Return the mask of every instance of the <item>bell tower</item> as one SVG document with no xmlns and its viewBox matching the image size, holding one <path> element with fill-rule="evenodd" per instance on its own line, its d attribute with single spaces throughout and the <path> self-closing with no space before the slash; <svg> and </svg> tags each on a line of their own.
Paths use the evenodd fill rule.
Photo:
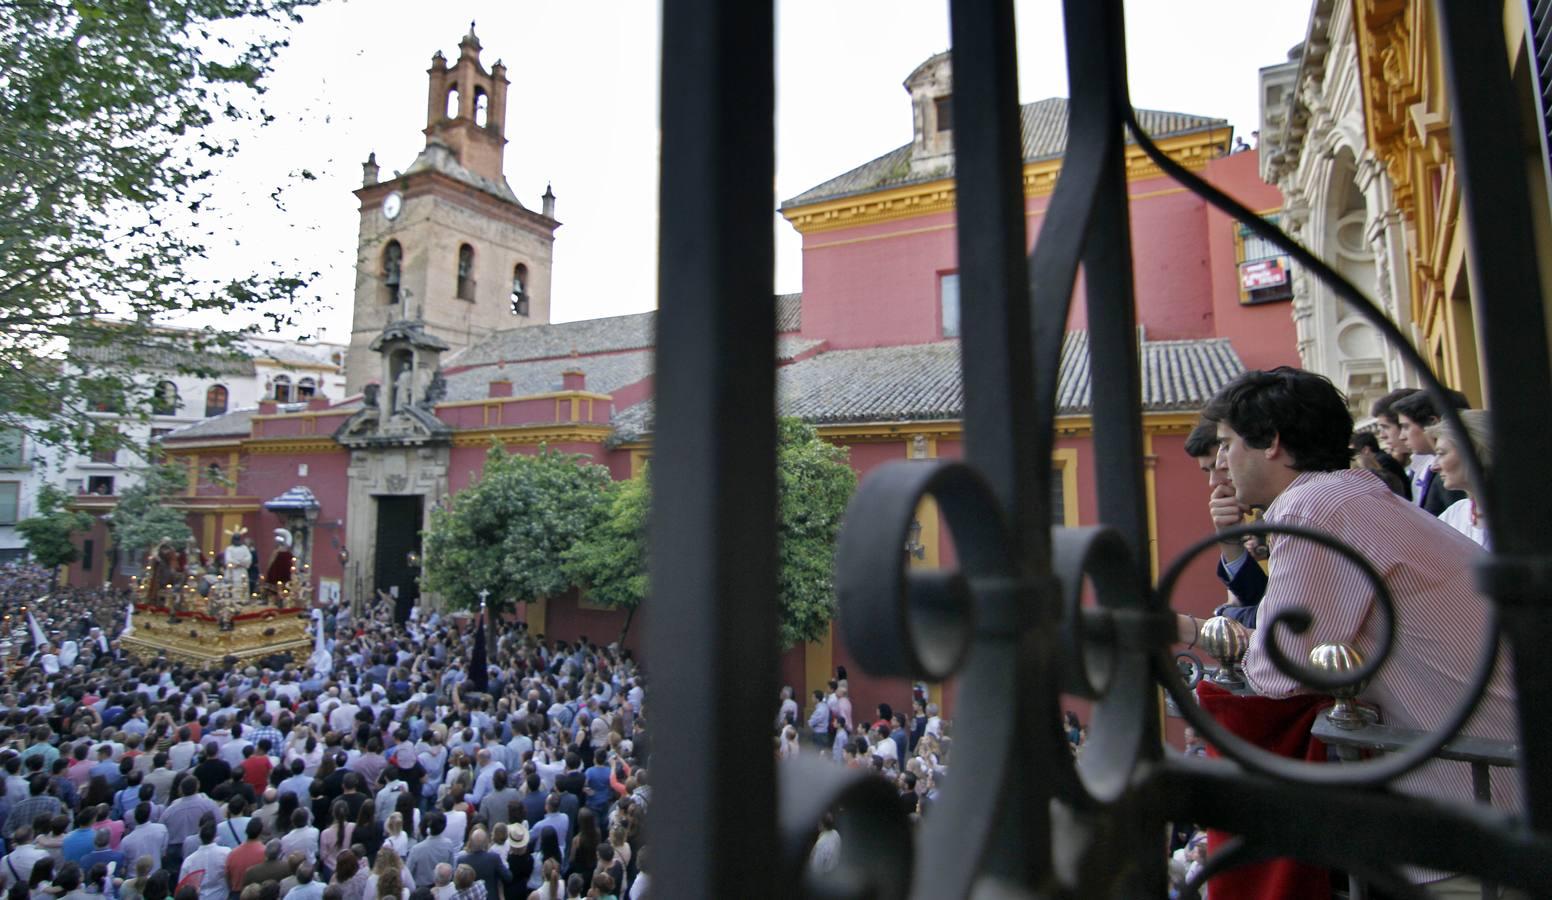
<svg viewBox="0 0 1552 900">
<path fill-rule="evenodd" d="M 407 169 L 387 177 L 373 153 L 363 166 L 363 185 L 354 192 L 360 203 L 360 227 L 351 342 L 346 366 L 347 390 L 353 394 L 381 378 L 381 365 L 372 343 L 391 326 L 411 324 L 455 352 L 497 332 L 549 322 L 552 247 L 556 227 L 553 194 L 547 186 L 538 212 L 521 203 L 503 174 L 508 79 L 500 60 L 487 71 L 480 61 L 481 45 L 472 23 L 453 64 L 438 50 L 430 62 L 426 108 L 425 147 Z"/>
<path fill-rule="evenodd" d="M 450 67 L 440 50 L 433 56 L 429 79 L 426 135 L 429 142 L 439 140 L 447 146 L 460 164 L 474 174 L 494 180 L 503 179 L 502 167 L 506 96 L 508 84 L 505 67 L 499 59 L 487 73 L 479 61 L 481 46 L 471 21 L 470 32 L 460 41 L 458 60 Z"/>
</svg>

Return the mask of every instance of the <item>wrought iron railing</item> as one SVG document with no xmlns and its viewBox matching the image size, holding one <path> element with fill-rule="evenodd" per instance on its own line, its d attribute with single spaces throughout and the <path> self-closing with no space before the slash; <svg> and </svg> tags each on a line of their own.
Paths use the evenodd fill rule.
<svg viewBox="0 0 1552 900">
<path fill-rule="evenodd" d="M 772 271 L 773 3 L 665 0 L 663 22 L 661 245 L 653 589 L 647 648 L 652 664 L 653 781 L 661 787 L 649 824 L 655 897 L 790 896 L 960 897 L 1001 886 L 1009 897 L 1164 897 L 1163 823 L 1192 821 L 1240 836 L 1206 874 L 1269 856 L 1289 856 L 1347 871 L 1403 897 L 1415 894 L 1398 867 L 1420 863 L 1543 894 L 1552 889 L 1552 716 L 1534 702 L 1552 689 L 1552 613 L 1552 510 L 1537 451 L 1552 393 L 1544 309 L 1500 12 L 1475 0 L 1439 0 L 1487 389 L 1498 455 L 1491 481 L 1463 441 L 1474 481 L 1493 514 L 1495 551 L 1481 578 L 1495 608 L 1468 690 L 1442 728 L 1391 754 L 1344 765 L 1299 764 L 1238 741 L 1198 710 L 1175 665 L 1170 591 L 1186 562 L 1222 537 L 1205 538 L 1149 585 L 1139 382 L 1124 153 L 1127 131 L 1166 173 L 1281 248 L 1377 326 L 1421 374 L 1451 424 L 1460 425 L 1428 367 L 1389 320 L 1355 288 L 1272 226 L 1171 161 L 1138 128 L 1129 102 L 1120 0 L 1065 0 L 1070 96 L 1068 152 L 1035 251 L 1026 259 L 1012 0 L 951 3 L 965 410 L 965 462 L 882 466 L 866 478 L 849 513 L 836 563 L 844 632 L 856 661 L 874 675 L 958 679 L 960 700 L 953 776 L 915 834 L 882 783 L 825 766 L 776 772 L 766 731 L 769 700 L 776 695 L 773 328 Z M 1433 756 L 1459 732 L 1496 661 L 1500 623 L 1511 652 L 1519 703 L 1519 814 L 1425 802 L 1386 787 Z M 1092 360 L 1095 470 L 1100 528 L 1048 526 L 1056 378 L 1068 303 L 1082 264 Z M 908 570 L 899 549 L 920 498 L 935 497 L 953 535 L 959 568 L 947 573 Z M 839 803 L 850 820 L 840 873 L 824 885 L 803 883 L 803 854 L 820 812 Z M 1229 761 L 1165 758 L 1160 737 L 1160 685 Z M 1275 665 L 1317 691 L 1351 687 L 1386 664 L 1390 630 L 1360 670 L 1335 676 L 1280 657 Z M 1056 725 L 1063 691 L 1093 699 L 1089 746 L 1075 761 Z M 1254 528 L 1323 542 L 1368 572 L 1389 615 L 1386 586 L 1360 556 L 1319 533 L 1258 523 Z M 1098 603 L 1079 602 L 1085 575 Z M 1297 625 L 1287 614 L 1263 629 Z"/>
</svg>

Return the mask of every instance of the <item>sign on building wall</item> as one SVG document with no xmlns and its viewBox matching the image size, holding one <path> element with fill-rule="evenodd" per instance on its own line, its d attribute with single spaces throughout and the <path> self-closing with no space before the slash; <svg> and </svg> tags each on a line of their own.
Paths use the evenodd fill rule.
<svg viewBox="0 0 1552 900">
<path fill-rule="evenodd" d="M 1240 266 L 1241 289 L 1248 292 L 1285 285 L 1289 279 L 1285 258 L 1279 257 L 1248 262 Z"/>
</svg>

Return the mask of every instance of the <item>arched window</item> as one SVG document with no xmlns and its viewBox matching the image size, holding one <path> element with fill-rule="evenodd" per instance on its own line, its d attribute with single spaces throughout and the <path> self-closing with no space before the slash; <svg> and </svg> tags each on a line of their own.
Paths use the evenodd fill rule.
<svg viewBox="0 0 1552 900">
<path fill-rule="evenodd" d="M 519 263 L 515 266 L 512 283 L 511 304 L 511 310 L 514 315 L 523 316 L 529 315 L 528 271 L 524 264 Z"/>
<path fill-rule="evenodd" d="M 303 377 L 297 382 L 296 389 L 296 398 L 299 400 L 308 400 L 316 395 L 316 381 L 311 377 Z"/>
<path fill-rule="evenodd" d="M 285 375 L 276 375 L 272 381 L 273 399 L 278 402 L 290 402 L 292 396 L 291 392 L 292 386 L 289 377 Z"/>
<path fill-rule="evenodd" d="M 229 396 L 228 390 L 225 386 L 217 384 L 207 389 L 205 401 L 205 418 L 226 414 L 228 408 Z"/>
<path fill-rule="evenodd" d="M 383 280 L 386 290 L 386 302 L 391 304 L 400 302 L 400 290 L 402 270 L 402 246 L 395 240 L 390 240 L 384 248 L 382 262 L 382 272 Z"/>
<path fill-rule="evenodd" d="M 474 252 L 472 246 L 464 244 L 459 247 L 457 269 L 456 296 L 460 299 L 474 301 L 475 281 L 473 276 Z"/>
<path fill-rule="evenodd" d="M 486 127 L 488 123 L 488 97 L 483 89 L 476 87 L 474 98 L 474 112 L 475 124 L 480 127 Z"/>
<path fill-rule="evenodd" d="M 457 118 L 460 112 L 459 94 L 456 85 L 449 88 L 446 97 L 446 105 L 445 114 L 446 118 L 451 119 Z"/>
<path fill-rule="evenodd" d="M 179 395 L 176 385 L 169 381 L 162 381 L 157 384 L 152 399 L 152 412 L 156 415 L 171 415 L 175 413 L 179 405 Z"/>
</svg>

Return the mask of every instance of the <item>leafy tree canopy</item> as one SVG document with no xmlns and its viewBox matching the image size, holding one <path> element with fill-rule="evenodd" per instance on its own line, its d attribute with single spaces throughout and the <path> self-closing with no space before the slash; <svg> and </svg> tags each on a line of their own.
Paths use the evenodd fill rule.
<svg viewBox="0 0 1552 900">
<path fill-rule="evenodd" d="M 180 546 L 193 537 L 184 512 L 168 505 L 167 501 L 181 492 L 188 482 L 184 470 L 174 465 L 159 465 L 147 469 L 140 483 L 122 490 L 117 504 L 109 518 L 115 542 L 119 548 L 137 552 L 150 550 L 163 540 L 168 539 Z"/>
<path fill-rule="evenodd" d="M 454 496 L 449 507 L 433 510 L 430 527 L 424 536 L 426 585 L 455 607 L 475 607 L 481 590 L 491 591 L 490 605 L 495 609 L 562 593 L 574 585 L 566 564 L 566 555 L 580 539 L 594 531 L 608 514 L 612 481 L 607 470 L 578 454 L 566 454 L 543 446 L 536 455 L 508 454 L 498 446 L 492 449 L 477 480 Z"/>
<path fill-rule="evenodd" d="M 228 361 L 238 333 L 157 327 L 155 321 L 260 308 L 280 322 L 294 313 L 270 301 L 298 302 L 309 275 L 267 272 L 211 281 L 195 277 L 189 264 L 205 257 L 207 244 L 233 227 L 209 212 L 212 176 L 218 161 L 237 152 L 241 128 L 261 126 L 272 118 L 257 102 L 285 31 L 314 0 L 0 0 L 0 236 L 0 397 L 0 424 L 26 428 L 37 441 L 85 447 L 93 434 L 84 412 L 94 409 L 145 415 L 155 401 L 143 379 L 147 368 L 211 377 Z"/>
<path fill-rule="evenodd" d="M 781 647 L 822 638 L 836 613 L 833 567 L 835 547 L 843 514 L 857 483 L 846 449 L 822 440 L 814 428 L 793 417 L 778 420 L 778 589 Z"/>
<path fill-rule="evenodd" d="M 608 488 L 608 505 L 596 528 L 582 540 L 573 545 L 565 554 L 564 567 L 571 581 L 586 590 L 588 598 L 594 602 L 612 607 L 634 610 L 646 595 L 649 587 L 646 552 L 646 534 L 650 496 L 649 474 L 645 471 L 627 481 L 613 482 Z"/>
<path fill-rule="evenodd" d="M 44 484 L 37 498 L 38 515 L 19 521 L 16 526 L 18 532 L 25 541 L 34 560 L 39 564 L 52 569 L 74 563 L 80 555 L 71 540 L 72 534 L 90 529 L 93 520 L 87 513 L 66 509 L 67 494 L 53 485 Z"/>
<path fill-rule="evenodd" d="M 835 614 L 833 556 L 841 518 L 857 482 L 845 449 L 822 440 L 813 428 L 792 417 L 778 422 L 779 568 L 780 639 L 783 647 L 822 637 Z M 648 593 L 646 524 L 651 493 L 646 475 L 619 483 L 613 491 L 608 514 L 594 531 L 567 554 L 567 571 L 594 602 L 634 611 Z"/>
</svg>

